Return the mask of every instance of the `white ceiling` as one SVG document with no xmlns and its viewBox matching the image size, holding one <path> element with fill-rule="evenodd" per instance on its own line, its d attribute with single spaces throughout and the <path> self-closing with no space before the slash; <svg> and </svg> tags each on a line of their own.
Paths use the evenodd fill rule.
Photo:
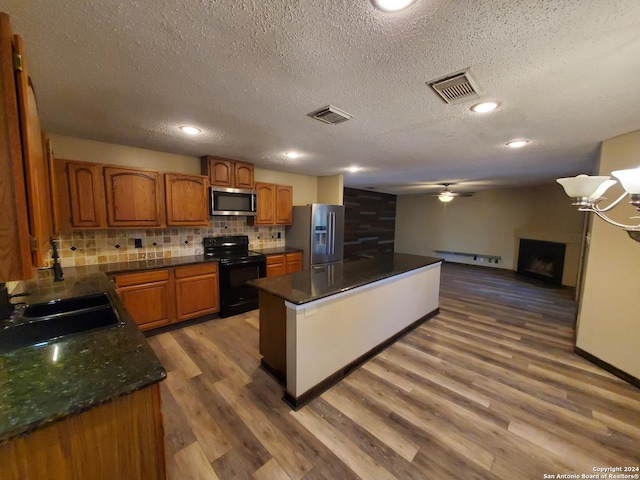
<svg viewBox="0 0 640 480">
<path fill-rule="evenodd" d="M 423 192 L 419 184 L 460 183 L 458 191 L 500 186 L 517 186 L 547 183 L 557 177 L 592 171 L 601 140 L 640 128 L 640 0 L 419 0 L 405 12 L 386 14 L 374 9 L 369 0 L 3 0 L 0 9 L 10 14 L 14 30 L 24 38 L 29 71 L 34 80 L 44 130 L 48 132 L 188 155 L 209 154 L 250 161 L 261 167 L 314 175 L 332 175 L 353 164 L 364 168 L 357 174 L 345 173 L 345 185 L 396 193 Z M 448 106 L 425 84 L 430 81 L 469 66 L 486 99 L 500 100 L 501 108 L 483 117 L 468 110 L 472 103 Z M 306 114 L 329 103 L 355 116 L 340 125 L 325 125 Z M 187 123 L 204 129 L 200 137 L 187 137 L 176 128 Z M 531 144 L 519 150 L 508 149 L 504 143 L 515 138 L 530 138 Z M 287 160 L 283 154 L 290 149 L 304 153 L 298 160 Z"/>
</svg>

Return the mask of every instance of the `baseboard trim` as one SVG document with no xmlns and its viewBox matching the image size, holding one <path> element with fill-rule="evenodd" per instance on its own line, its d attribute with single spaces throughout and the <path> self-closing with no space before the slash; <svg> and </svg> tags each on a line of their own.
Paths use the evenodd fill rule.
<svg viewBox="0 0 640 480">
<path fill-rule="evenodd" d="M 587 352 L 576 346 L 574 348 L 574 352 L 592 363 L 627 382 L 636 387 L 640 389 L 640 379 L 629 374 L 610 364 Z"/>
<path fill-rule="evenodd" d="M 301 408 L 354 371 L 367 361 L 419 326 L 435 316 L 441 311 L 437 307 L 436 309 L 412 323 L 380 344 L 376 346 L 322 381 L 298 397 L 295 397 L 285 390 L 283 399 L 292 409 L 297 410 Z"/>
<path fill-rule="evenodd" d="M 260 363 L 260 367 L 277 381 L 281 385 L 286 387 L 286 376 L 283 372 L 272 365 L 267 361 L 263 358 Z"/>
</svg>

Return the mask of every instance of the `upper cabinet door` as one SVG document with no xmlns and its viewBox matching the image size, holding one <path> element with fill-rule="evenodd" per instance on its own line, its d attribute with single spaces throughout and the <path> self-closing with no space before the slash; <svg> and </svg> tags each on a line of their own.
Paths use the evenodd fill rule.
<svg viewBox="0 0 640 480">
<path fill-rule="evenodd" d="M 53 234 L 51 196 L 49 182 L 49 172 L 43 145 L 43 141 L 35 94 L 24 64 L 24 53 L 21 38 L 15 34 L 14 39 L 15 52 L 22 60 L 22 66 L 16 69 L 16 80 L 18 99 L 18 106 L 20 114 L 23 156 L 24 160 L 29 212 L 29 225 L 32 238 L 32 255 L 33 265 L 37 267 L 44 267 L 50 246 L 49 239 Z"/>
<path fill-rule="evenodd" d="M 275 216 L 276 202 L 275 189 L 276 185 L 267 183 L 256 182 L 256 187 L 257 211 L 254 220 L 254 225 L 271 225 L 275 224 L 276 214 Z"/>
<path fill-rule="evenodd" d="M 242 162 L 234 162 L 234 184 L 235 188 L 254 189 L 254 168 L 253 164 Z"/>
<path fill-rule="evenodd" d="M 32 262 L 29 237 L 28 211 L 25 184 L 25 178 L 21 138 L 20 117 L 17 106 L 17 91 L 14 68 L 15 62 L 12 32 L 8 15 L 0 12 L 0 103 L 0 183 L 0 254 L 0 282 L 26 279 L 32 277 Z"/>
<path fill-rule="evenodd" d="M 174 174 L 165 174 L 166 207 L 167 219 L 167 225 L 198 226 L 207 226 L 209 222 L 208 209 L 208 185 L 206 176 L 198 176 Z"/>
<path fill-rule="evenodd" d="M 252 163 L 242 162 L 211 156 L 203 156 L 201 159 L 201 173 L 208 176 L 210 185 L 215 186 L 231 188 L 248 189 L 254 189 L 255 184 L 254 179 L 254 167 Z"/>
<path fill-rule="evenodd" d="M 163 225 L 163 213 L 161 175 L 157 172 L 123 168 L 104 167 L 105 188 L 107 203 L 107 222 L 109 227 L 158 227 Z"/>
<path fill-rule="evenodd" d="M 283 225 L 288 225 L 292 224 L 292 187 L 290 186 L 276 185 L 276 224 Z"/>
<path fill-rule="evenodd" d="M 102 179 L 102 165 L 68 161 L 64 163 L 68 187 L 70 218 L 71 228 L 106 228 L 106 220 Z"/>
<path fill-rule="evenodd" d="M 202 174 L 208 175 L 210 185 L 232 188 L 234 184 L 234 177 L 233 162 L 229 160 L 209 156 L 202 157 Z"/>
</svg>

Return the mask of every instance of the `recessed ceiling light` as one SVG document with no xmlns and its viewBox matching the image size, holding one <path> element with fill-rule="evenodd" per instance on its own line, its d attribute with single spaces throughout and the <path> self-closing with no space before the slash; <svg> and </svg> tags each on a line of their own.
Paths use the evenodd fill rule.
<svg viewBox="0 0 640 480">
<path fill-rule="evenodd" d="M 371 0 L 374 7 L 382 11 L 387 12 L 394 12 L 399 11 L 408 7 L 416 1 L 414 0 Z"/>
<path fill-rule="evenodd" d="M 290 151 L 285 153 L 285 156 L 291 159 L 295 159 L 301 156 L 301 154 L 297 152 L 293 151 Z"/>
<path fill-rule="evenodd" d="M 507 142 L 507 144 L 506 145 L 510 147 L 515 149 L 520 148 L 528 144 L 530 142 L 527 140 L 512 140 L 514 141 Z"/>
<path fill-rule="evenodd" d="M 201 131 L 199 128 L 191 126 L 181 126 L 180 129 L 185 133 L 191 135 L 195 135 L 201 133 Z"/>
<path fill-rule="evenodd" d="M 346 170 L 352 173 L 355 173 L 359 171 L 360 169 L 359 167 L 355 166 L 350 166 L 352 167 L 348 167 Z"/>
<path fill-rule="evenodd" d="M 478 113 L 486 113 L 490 112 L 494 110 L 499 106 L 499 102 L 490 101 L 488 102 L 483 102 L 476 104 L 471 107 L 471 110 Z"/>
</svg>

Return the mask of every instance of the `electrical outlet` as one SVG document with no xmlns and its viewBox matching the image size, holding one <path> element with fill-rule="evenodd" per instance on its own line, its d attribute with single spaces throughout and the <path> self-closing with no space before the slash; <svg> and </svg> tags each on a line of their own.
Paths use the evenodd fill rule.
<svg viewBox="0 0 640 480">
<path fill-rule="evenodd" d="M 281 239 L 281 232 L 277 232 L 277 238 L 280 239 Z"/>
<path fill-rule="evenodd" d="M 137 248 L 142 248 L 142 239 L 138 238 L 135 238 L 134 241 L 134 247 Z"/>
</svg>

